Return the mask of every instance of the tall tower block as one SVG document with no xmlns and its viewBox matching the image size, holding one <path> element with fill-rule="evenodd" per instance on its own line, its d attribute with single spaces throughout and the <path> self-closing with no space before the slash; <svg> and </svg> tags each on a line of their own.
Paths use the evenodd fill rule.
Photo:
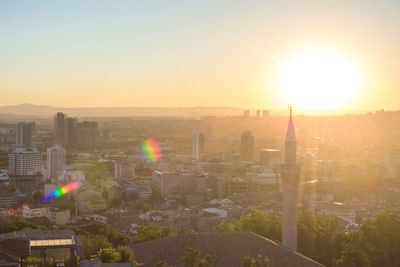
<svg viewBox="0 0 400 267">
<path fill-rule="evenodd" d="M 298 165 L 296 165 L 296 138 L 292 116 L 292 110 L 290 107 L 290 115 L 285 144 L 285 163 L 281 167 L 281 176 L 283 184 L 282 209 L 283 214 L 282 217 L 282 245 L 293 251 L 297 251 L 297 201 L 299 185 L 299 179 L 300 169 Z"/>
</svg>

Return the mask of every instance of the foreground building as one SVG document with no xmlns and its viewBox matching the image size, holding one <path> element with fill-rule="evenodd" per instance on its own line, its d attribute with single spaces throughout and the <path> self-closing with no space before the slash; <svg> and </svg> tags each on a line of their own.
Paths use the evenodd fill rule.
<svg viewBox="0 0 400 267">
<path fill-rule="evenodd" d="M 70 267 L 78 267 L 78 256 L 83 256 L 83 245 L 81 240 L 73 231 L 67 230 L 58 230 L 54 231 L 36 231 L 14 232 L 6 233 L 0 235 L 0 266 L 31 266 L 23 260 L 29 256 L 39 258 L 41 263 L 45 266 L 46 259 L 52 259 L 60 261 L 70 258 Z"/>
<path fill-rule="evenodd" d="M 18 267 L 22 266 L 23 259 L 29 257 L 30 253 L 30 249 L 29 240 L 17 238 L 0 238 L 0 266 L 9 267 Z"/>
<path fill-rule="evenodd" d="M 270 240 L 256 234 L 249 232 L 237 232 L 233 233 L 210 233 L 186 235 L 180 235 L 134 244 L 131 246 L 135 252 L 136 260 L 144 267 L 154 266 L 159 261 L 166 261 L 168 265 L 180 266 L 179 261 L 184 255 L 186 249 L 191 248 L 199 250 L 202 256 L 208 254 L 215 259 L 214 267 L 222 267 L 226 266 L 233 267 L 243 267 L 242 263 L 243 257 L 249 256 L 255 258 L 261 254 L 263 258 L 267 256 L 271 262 L 271 266 L 310 267 L 322 267 L 324 266 L 302 255 L 285 248 Z"/>
</svg>

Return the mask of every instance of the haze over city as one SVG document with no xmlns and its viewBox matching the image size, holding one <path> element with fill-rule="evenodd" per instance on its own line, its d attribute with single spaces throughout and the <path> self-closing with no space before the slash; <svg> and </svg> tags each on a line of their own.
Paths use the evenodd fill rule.
<svg viewBox="0 0 400 267">
<path fill-rule="evenodd" d="M 0 230 L 0 267 L 400 267 L 400 83 L 400 1 L 330 1 L 148 0 L 144 1 L 122 0 L 57 0 L 0 0 Z"/>
</svg>

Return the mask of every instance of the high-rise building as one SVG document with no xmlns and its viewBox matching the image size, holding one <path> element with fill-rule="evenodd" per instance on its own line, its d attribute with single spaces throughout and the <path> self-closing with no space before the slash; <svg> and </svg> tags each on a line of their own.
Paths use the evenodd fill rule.
<svg viewBox="0 0 400 267">
<path fill-rule="evenodd" d="M 205 151 L 205 133 L 202 131 L 195 131 L 193 134 L 193 159 L 198 160 L 199 160 L 204 153 Z"/>
<path fill-rule="evenodd" d="M 32 134 L 34 127 L 34 123 L 32 122 L 27 122 L 29 123 L 24 122 L 20 122 L 17 124 L 16 131 L 16 144 L 17 146 L 26 147 L 31 147 L 32 143 Z"/>
<path fill-rule="evenodd" d="M 65 141 L 65 133 L 66 135 L 65 127 L 66 123 L 65 122 L 65 114 L 61 112 L 59 112 L 55 115 L 54 120 L 54 142 L 58 144 L 63 144 Z"/>
<path fill-rule="evenodd" d="M 80 122 L 75 118 L 69 117 L 65 114 L 59 111 L 54 118 L 54 142 L 57 144 L 72 144 L 87 145 L 91 145 L 99 141 L 99 133 L 98 126 L 97 122 L 93 121 L 88 121 Z"/>
<path fill-rule="evenodd" d="M 282 207 L 282 245 L 293 251 L 297 251 L 297 201 L 299 185 L 300 167 L 296 163 L 296 138 L 292 115 L 292 110 L 290 110 L 290 115 L 285 144 L 285 163 L 281 167 L 281 177 L 283 184 Z"/>
<path fill-rule="evenodd" d="M 254 153 L 254 136 L 253 136 L 251 131 L 246 131 L 242 133 L 241 138 L 241 155 L 243 160 L 249 161 L 253 159 Z"/>
<path fill-rule="evenodd" d="M 66 163 L 66 152 L 64 148 L 63 149 L 61 145 L 56 145 L 52 147 L 47 149 L 47 178 L 52 178 L 56 177 L 58 172 L 62 172 L 64 170 Z"/>
<path fill-rule="evenodd" d="M 34 175 L 41 171 L 43 166 L 42 157 L 40 152 L 35 148 L 17 148 L 9 154 L 9 168 L 10 174 L 19 176 L 30 175 Z"/>
<path fill-rule="evenodd" d="M 73 144 L 76 143 L 77 139 L 77 119 L 72 117 L 67 117 L 65 120 L 65 142 L 69 144 Z"/>
<path fill-rule="evenodd" d="M 98 142 L 100 136 L 98 128 L 98 123 L 94 121 L 82 121 L 84 122 L 79 122 L 77 125 L 77 137 L 76 142 L 77 144 L 86 145 L 90 145 L 94 144 Z"/>
</svg>

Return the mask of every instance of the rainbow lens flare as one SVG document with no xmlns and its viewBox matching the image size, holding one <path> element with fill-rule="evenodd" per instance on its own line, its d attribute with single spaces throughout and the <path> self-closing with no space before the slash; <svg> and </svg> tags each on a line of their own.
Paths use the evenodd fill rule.
<svg viewBox="0 0 400 267">
<path fill-rule="evenodd" d="M 79 188 L 81 184 L 79 181 L 76 181 L 54 191 L 53 192 L 46 195 L 42 198 L 42 202 L 47 202 L 59 197 L 65 194 L 75 190 Z"/>
<path fill-rule="evenodd" d="M 161 151 L 157 143 L 153 138 L 149 138 L 142 143 L 142 150 L 144 153 L 147 159 L 151 162 L 155 162 L 161 159 Z"/>
</svg>

